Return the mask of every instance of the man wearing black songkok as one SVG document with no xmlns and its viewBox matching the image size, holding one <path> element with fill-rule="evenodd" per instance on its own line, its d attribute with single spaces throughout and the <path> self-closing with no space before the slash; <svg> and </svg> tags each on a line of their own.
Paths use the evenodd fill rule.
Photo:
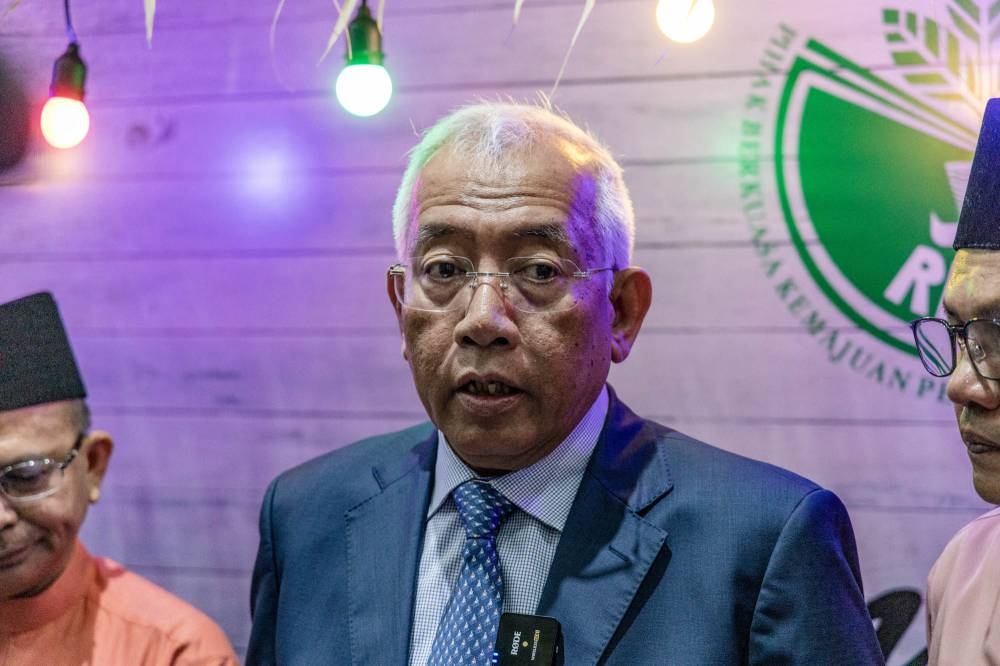
<svg viewBox="0 0 1000 666">
<path fill-rule="evenodd" d="M 42 292 L 0 306 L 0 664 L 7 666 L 35 666 L 39 664 L 160 665 L 198 664 L 221 666 L 236 664 L 236 658 L 224 634 L 212 620 L 191 606 L 110 560 L 91 556 L 76 537 L 89 505 L 97 501 L 113 444 L 108 433 L 90 429 L 85 389 L 52 295 Z"/>
<path fill-rule="evenodd" d="M 992 99 L 987 106 L 954 243 L 956 253 L 942 302 L 947 319 L 924 318 L 911 323 L 923 365 L 933 376 L 950 376 L 947 388 L 972 465 L 974 488 L 985 501 L 1000 505 L 1000 99 Z M 928 656 L 930 664 L 960 664 L 964 666 L 1000 663 L 1000 509 L 994 509 L 966 525 L 949 543 L 928 576 Z"/>
</svg>

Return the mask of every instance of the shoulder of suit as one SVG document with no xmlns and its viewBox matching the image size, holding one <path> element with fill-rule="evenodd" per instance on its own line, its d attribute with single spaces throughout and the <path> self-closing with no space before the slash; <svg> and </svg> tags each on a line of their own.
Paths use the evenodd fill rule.
<svg viewBox="0 0 1000 666">
<path fill-rule="evenodd" d="M 434 432 L 434 426 L 427 422 L 401 430 L 370 437 L 339 448 L 305 462 L 282 473 L 272 482 L 272 486 L 287 489 L 295 488 L 298 494 L 306 494 L 330 488 L 333 483 L 345 488 L 355 483 L 369 483 L 372 479 L 372 468 L 400 461 L 417 445 L 432 436 Z"/>
<path fill-rule="evenodd" d="M 796 502 L 806 495 L 821 489 L 816 483 L 790 470 L 765 462 L 747 457 L 698 440 L 683 433 L 648 421 L 657 429 L 656 444 L 662 448 L 673 477 L 675 489 L 683 491 L 686 486 L 703 488 L 711 487 L 713 492 L 734 494 L 745 497 L 748 492 L 763 496 L 785 496 L 789 502 Z"/>
</svg>

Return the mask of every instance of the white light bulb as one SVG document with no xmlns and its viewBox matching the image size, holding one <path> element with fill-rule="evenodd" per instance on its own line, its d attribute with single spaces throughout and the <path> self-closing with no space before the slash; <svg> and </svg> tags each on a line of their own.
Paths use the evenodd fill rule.
<svg viewBox="0 0 1000 666">
<path fill-rule="evenodd" d="M 681 43 L 688 43 L 696 41 L 704 36 L 713 25 L 715 17 L 715 9 L 713 0 L 659 0 L 656 9 L 656 20 L 661 31 L 671 40 Z"/>
<path fill-rule="evenodd" d="M 337 100 L 351 114 L 365 117 L 374 115 L 384 109 L 392 95 L 392 80 L 383 66 L 370 64 L 356 64 L 346 66 L 338 76 L 335 87 Z"/>
<path fill-rule="evenodd" d="M 65 149 L 71 148 L 83 141 L 89 130 L 90 123 L 89 114 L 83 102 L 79 100 L 55 96 L 47 101 L 42 109 L 40 125 L 43 136 L 49 144 L 56 148 Z"/>
</svg>

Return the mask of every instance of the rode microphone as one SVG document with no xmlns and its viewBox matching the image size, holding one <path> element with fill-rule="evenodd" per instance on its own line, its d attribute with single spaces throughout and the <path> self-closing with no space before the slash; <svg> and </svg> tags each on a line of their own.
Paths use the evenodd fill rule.
<svg viewBox="0 0 1000 666">
<path fill-rule="evenodd" d="M 558 621 L 550 617 L 509 613 L 503 613 L 500 618 L 492 662 L 495 666 L 561 666 L 563 662 L 561 625 Z"/>
</svg>

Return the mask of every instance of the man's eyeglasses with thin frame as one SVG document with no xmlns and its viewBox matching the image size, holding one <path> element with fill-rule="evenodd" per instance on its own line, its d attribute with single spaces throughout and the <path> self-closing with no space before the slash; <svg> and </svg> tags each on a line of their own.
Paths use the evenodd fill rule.
<svg viewBox="0 0 1000 666">
<path fill-rule="evenodd" d="M 411 257 L 408 264 L 395 264 L 389 267 L 388 273 L 393 280 L 395 295 L 404 306 L 411 309 L 433 312 L 448 312 L 467 308 L 477 287 L 487 279 L 495 279 L 506 301 L 520 311 L 531 313 L 569 310 L 579 301 L 573 289 L 577 282 L 588 279 L 603 271 L 618 271 L 616 267 L 581 269 L 569 259 L 542 257 L 514 257 L 503 262 L 501 271 L 478 271 L 471 260 L 465 257 L 442 254 L 434 254 L 422 257 Z"/>
<path fill-rule="evenodd" d="M 86 437 L 86 433 L 80 432 L 68 454 L 61 460 L 50 458 L 42 458 L 25 460 L 0 468 L 0 495 L 14 502 L 25 503 L 42 499 L 56 493 L 62 485 L 66 469 L 76 458 Z"/>
<path fill-rule="evenodd" d="M 922 363 L 927 371 L 935 377 L 946 377 L 954 372 L 957 361 L 957 352 L 959 347 L 964 348 L 977 373 L 987 379 L 1000 380 L 1000 320 L 985 318 L 974 318 L 959 324 L 952 324 L 943 319 L 932 317 L 923 317 L 910 323 L 917 349 Z"/>
</svg>

